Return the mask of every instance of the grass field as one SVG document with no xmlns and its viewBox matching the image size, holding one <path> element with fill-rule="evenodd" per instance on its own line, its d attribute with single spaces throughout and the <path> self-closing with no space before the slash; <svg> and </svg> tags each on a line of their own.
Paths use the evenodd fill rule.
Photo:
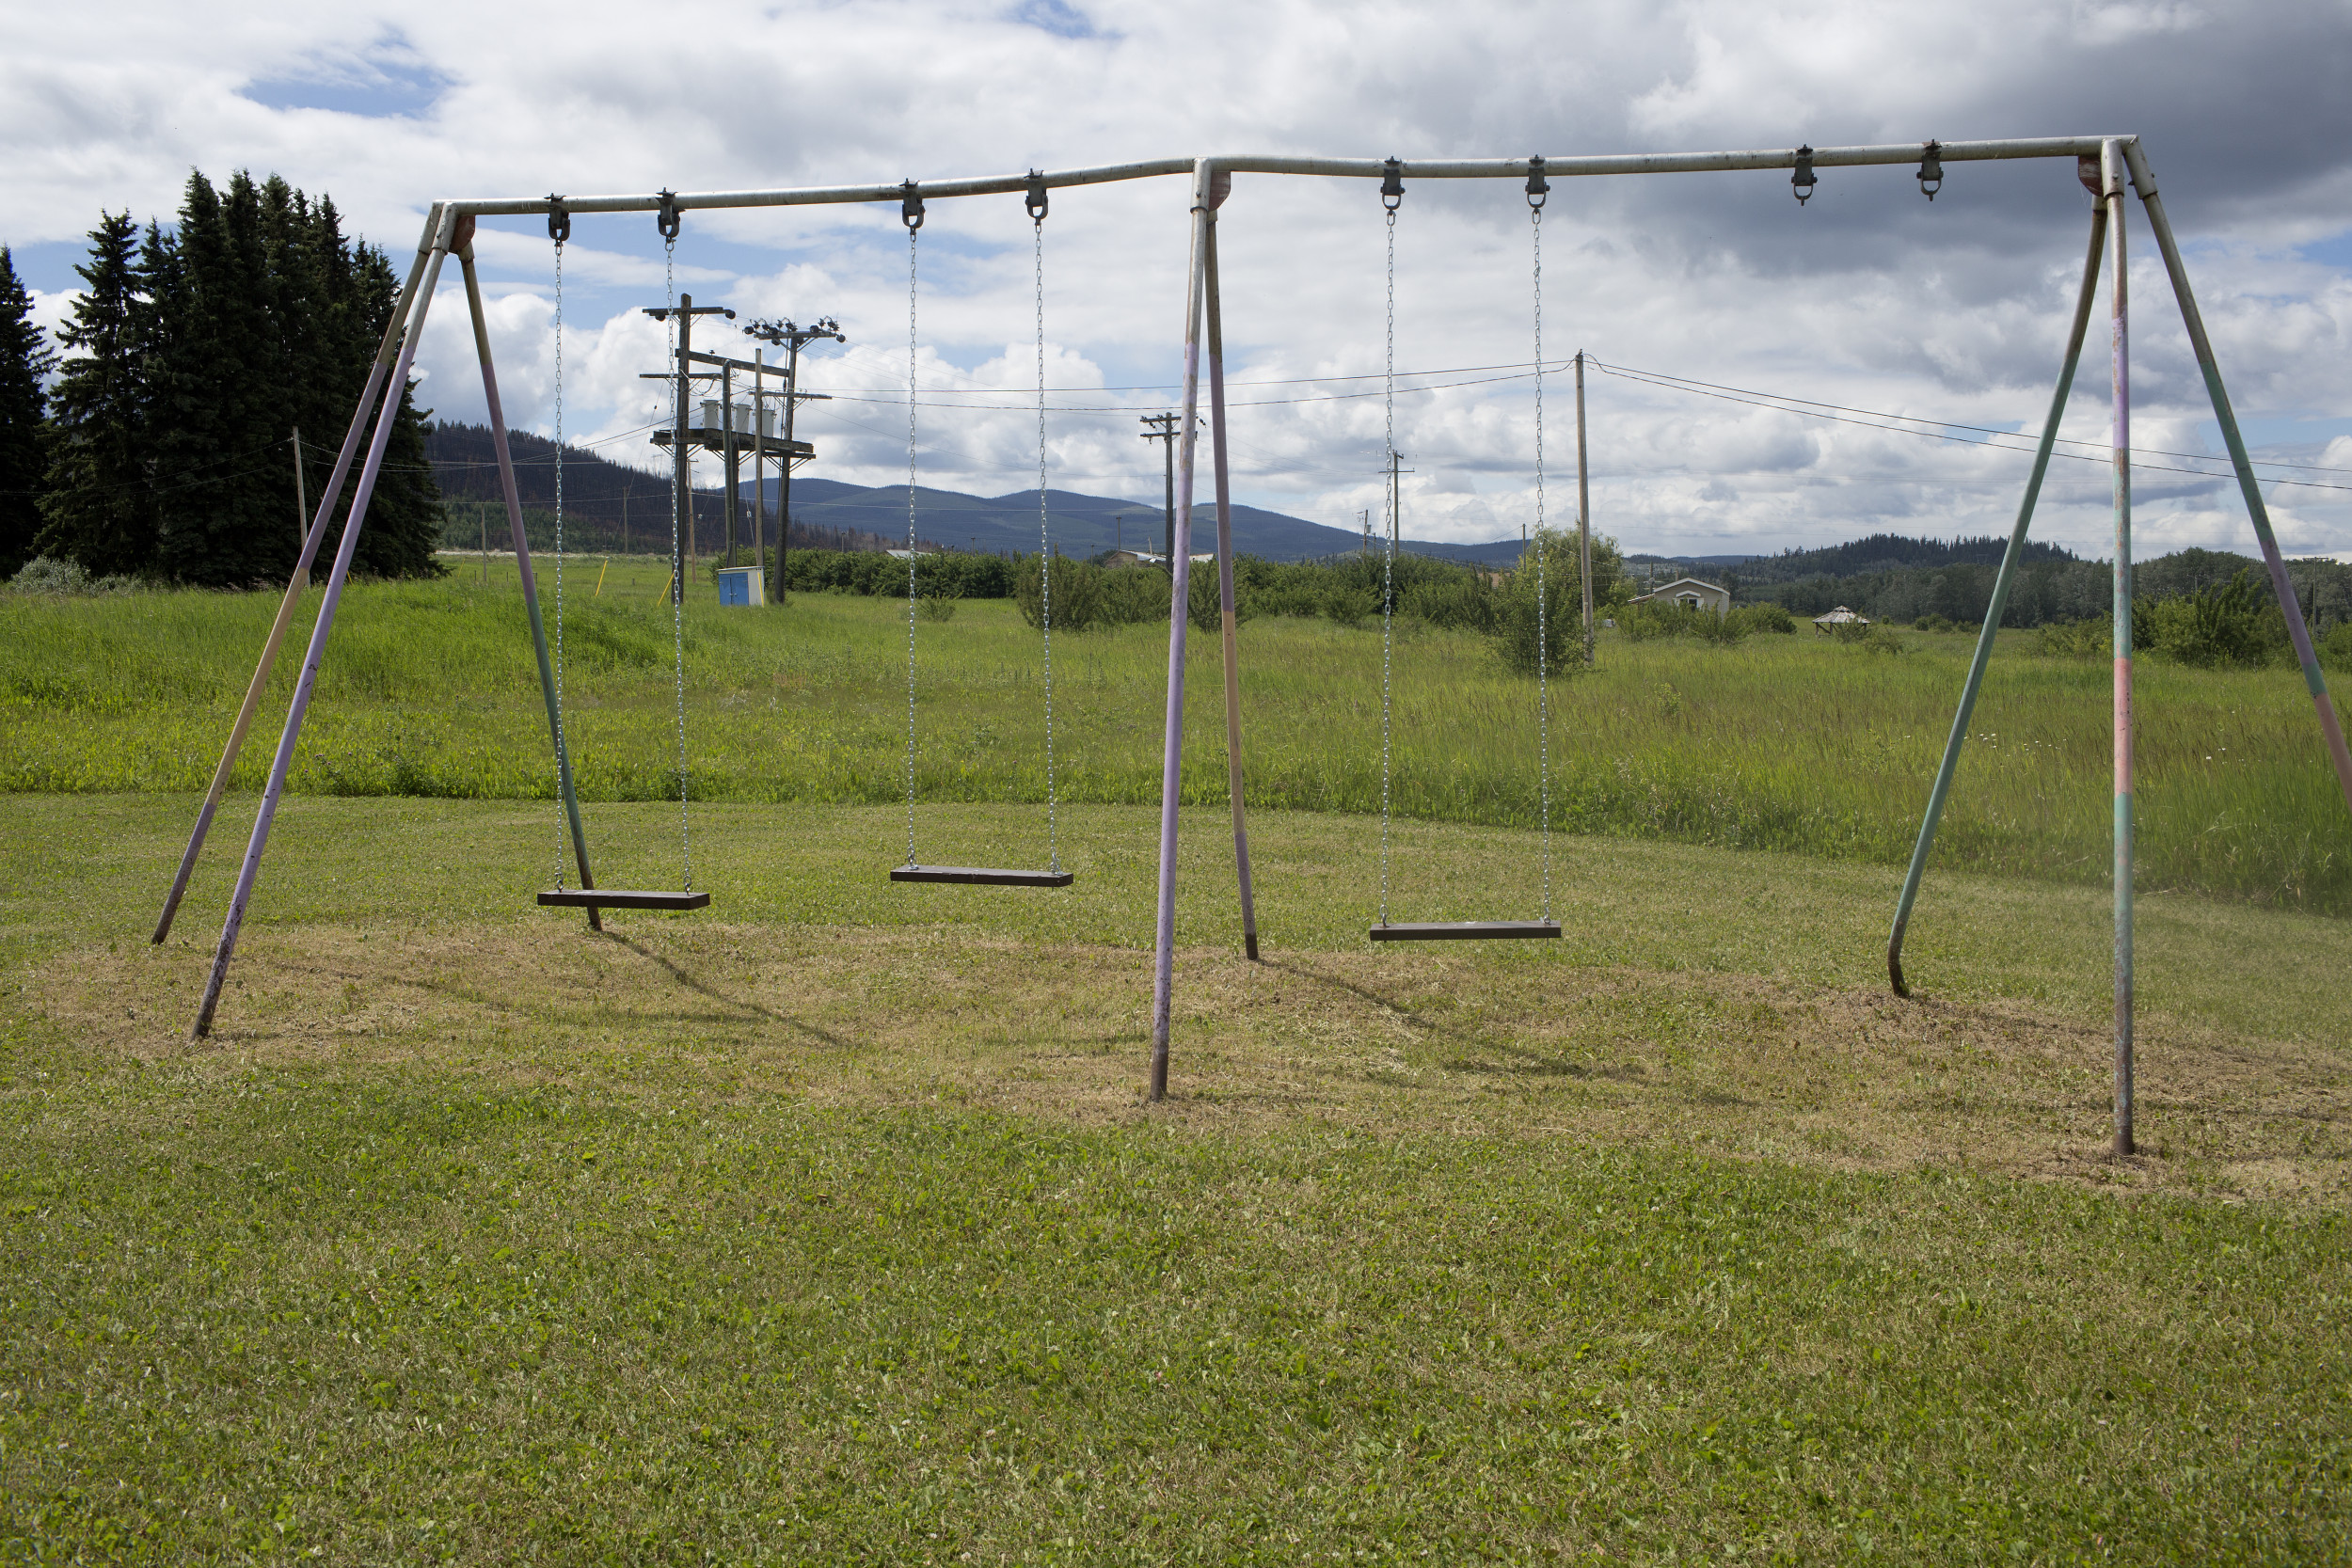
<svg viewBox="0 0 2352 1568">
<path fill-rule="evenodd" d="M 1899 863 L 1907 857 L 1971 647 L 1966 635 L 1905 634 L 1899 657 L 1810 638 L 1757 637 L 1728 650 L 1676 641 L 1604 643 L 1600 669 L 1555 687 L 1553 822 L 1562 830 Z M 101 600 L 0 598 L 0 788 L 49 791 L 198 790 L 207 781 L 274 606 L 267 595 L 179 594 Z M 331 649 L 293 787 L 307 794 L 525 798 L 552 790 L 535 671 L 509 564 L 495 562 L 486 590 L 463 564 L 449 583 L 355 587 Z M 2146 662 L 2138 697 L 2141 883 L 2337 913 L 2352 912 L 2352 830 L 2299 684 L 2289 672 L 2206 672 Z M 902 792 L 905 698 L 903 609 L 887 601 L 809 594 L 777 613 L 721 610 L 701 582 L 687 615 L 691 794 L 704 800 L 878 804 Z M 2028 635 L 2003 639 L 1939 841 L 1938 864 L 2091 883 L 2106 877 L 2109 797 L 2108 674 L 2103 663 L 2039 657 Z M 1242 629 L 1248 789 L 1260 807 L 1367 814 L 1379 806 L 1378 627 L 1269 617 Z M 1469 634 L 1413 629 L 1397 649 L 1395 801 L 1406 816 L 1467 824 L 1530 827 L 1539 815 L 1534 691 Z M 640 561 L 572 562 L 566 584 L 567 689 L 580 786 L 592 801 L 675 798 L 669 619 L 658 599 L 667 568 Z M 930 801 L 1043 799 L 1041 649 L 1008 602 L 966 601 L 951 622 L 919 624 L 917 788 Z M 1165 631 L 1136 626 L 1058 640 L 1057 713 L 1063 798 L 1110 805 L 1157 800 Z M 1225 798 L 1221 683 L 1214 639 L 1193 640 L 1185 799 L 1205 805 Z M 273 715 L 238 776 L 251 789 L 266 768 Z"/>
<path fill-rule="evenodd" d="M 527 905 L 553 836 L 546 804 L 318 798 L 290 803 L 214 1046 L 183 1037 L 224 895 L 228 851 L 207 867 L 171 945 L 143 942 L 192 802 L 152 794 L 0 800 L 8 973 L 1 1079 L 0 1549 L 22 1560 L 1294 1562 L 1311 1560 L 2344 1561 L 2352 1441 L 2344 995 L 2336 920 L 2167 895 L 2143 903 L 2142 1158 L 2106 1159 L 2103 892 L 1974 874 L 1937 879 L 1915 938 L 1926 998 L 1899 1005 L 1875 981 L 1887 868 L 1653 842 L 1563 840 L 1555 876 L 1569 941 L 1509 950 L 1375 951 L 1359 935 L 1377 880 L 1358 819 L 1273 813 L 1258 838 L 1268 964 L 1234 957 L 1220 813 L 1188 818 L 1173 1101 L 1142 1106 L 1153 816 L 1127 807 L 1070 812 L 1067 893 L 892 887 L 897 810 L 728 803 L 702 814 L 707 917 L 616 917 L 607 939 Z M 1523 831 L 1413 824 L 1402 838 L 1414 914 L 1525 909 L 1535 847 Z M 926 807 L 929 841 L 1032 848 L 1035 811 Z M 601 812 L 606 841 L 655 854 L 674 808 L 644 802 Z"/>
<path fill-rule="evenodd" d="M 1726 651 L 1623 644 L 1568 688 L 1556 745 L 1599 832 L 1555 834 L 1550 878 L 1564 942 L 1404 950 L 1363 941 L 1379 892 L 1376 822 L 1358 811 L 1263 810 L 1252 821 L 1266 963 L 1238 957 L 1215 662 L 1197 667 L 1196 807 L 1184 814 L 1172 1099 L 1145 1105 L 1154 860 L 1158 640 L 1132 631 L 1067 641 L 1067 891 L 893 886 L 903 670 L 887 605 L 813 597 L 769 620 L 693 606 L 697 916 L 612 915 L 605 937 L 530 902 L 558 859 L 557 814 L 535 782 L 534 686 L 514 603 L 458 584 L 358 590 L 210 1043 L 184 1038 L 253 802 L 232 798 L 169 944 L 145 941 L 187 827 L 268 607 L 230 596 L 0 604 L 8 779 L 0 803 L 0 1562 L 2352 1562 L 2352 1020 L 2334 874 L 2342 803 L 2306 798 L 2305 708 L 2280 677 L 2150 673 L 2153 841 L 2214 813 L 2139 900 L 2139 1156 L 2108 1156 L 2107 893 L 2073 850 L 2104 863 L 2104 671 L 2005 657 L 1955 802 L 1968 821 L 1914 919 L 1911 1001 L 1886 995 L 1881 956 L 1905 822 L 1932 758 L 1965 641 L 1922 638 L 1895 657 L 1774 639 Z M 1405 645 L 1411 729 L 1392 896 L 1399 919 L 1534 915 L 1544 871 L 1525 789 L 1524 691 L 1470 642 L 1424 632 Z M 1003 606 L 970 602 L 924 639 L 925 858 L 1039 863 L 1034 650 Z M 678 808 L 659 797 L 666 693 L 652 582 L 607 578 L 615 612 L 574 621 L 574 682 L 602 880 L 674 882 Z M 1349 802 L 1376 776 L 1377 633 L 1279 621 L 1246 628 L 1253 789 L 1291 807 Z"/>
</svg>

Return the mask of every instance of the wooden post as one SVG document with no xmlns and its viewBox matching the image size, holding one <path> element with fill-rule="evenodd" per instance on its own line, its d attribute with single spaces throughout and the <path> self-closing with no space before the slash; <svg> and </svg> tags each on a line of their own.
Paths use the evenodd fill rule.
<svg viewBox="0 0 2352 1568">
<path fill-rule="evenodd" d="M 309 513 L 302 450 L 298 425 L 291 428 L 297 502 L 297 530 L 296 540 L 298 556 L 302 555 L 307 543 Z M 308 565 L 298 565 L 295 581 L 296 590 L 307 590 L 310 584 Z"/>
</svg>

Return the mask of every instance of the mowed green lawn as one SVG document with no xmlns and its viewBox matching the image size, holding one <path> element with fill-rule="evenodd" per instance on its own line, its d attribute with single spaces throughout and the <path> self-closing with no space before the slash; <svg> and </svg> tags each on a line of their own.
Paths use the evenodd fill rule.
<svg viewBox="0 0 2352 1568">
<path fill-rule="evenodd" d="M 696 880 L 716 901 L 699 916 L 613 915 L 605 937 L 531 904 L 559 848 L 550 801 L 301 794 L 288 802 L 213 1043 L 183 1038 L 252 805 L 232 800 L 170 943 L 145 942 L 196 801 L 159 790 L 0 796 L 0 1559 L 27 1560 L 1241 1562 L 1462 1560 L 2344 1561 L 2352 1459 L 2344 923 L 2330 914 L 2151 886 L 2142 897 L 2141 1157 L 2107 1158 L 2106 891 L 2065 877 L 1938 870 L 1914 924 L 1915 1001 L 1886 995 L 1880 951 L 1899 868 L 1877 861 L 1611 834 L 1554 836 L 1556 943 L 1375 949 L 1361 936 L 1379 894 L 1376 819 L 1294 809 L 1254 818 L 1266 963 L 1238 957 L 1226 816 L 1214 803 L 1185 813 L 1172 1100 L 1144 1105 L 1155 813 L 1112 800 L 1064 807 L 1065 892 L 894 887 L 901 807 L 753 795 L 694 807 Z M 1539 836 L 1504 819 L 1400 823 L 1392 894 L 1400 919 L 1534 915 L 1542 895 Z M 916 813 L 926 859 L 1041 861 L 1040 806 L 936 799 Z M 675 880 L 675 803 L 594 800 L 589 819 L 609 881 Z M 941 726 L 1004 712 L 984 606 L 967 605 L 924 645 L 961 654 L 968 689 L 930 699 Z M 1856 667 L 1926 688 L 1934 647 L 1857 667 L 1822 649 L 1759 649 L 1800 713 Z M 530 690 L 452 674 L 449 708 L 486 737 L 528 718 Z M 56 703 L 10 754 L 136 730 L 136 714 Z M 765 725 L 890 698 L 885 671 L 784 691 Z M 321 711 L 377 724 L 417 699 L 343 694 Z M 1279 625 L 1253 633 L 1354 654 L 1363 634 Z M 1204 788 L 1219 774 L 1214 664 L 1202 670 Z M 876 607 L 818 599 L 809 618 L 868 636 Z M 658 757 L 660 703 L 634 696 L 635 742 Z M 100 658 L 72 678 L 135 694 Z M 1457 649 L 1462 680 L 1513 689 Z M 731 710 L 702 690 L 698 736 Z"/>
</svg>

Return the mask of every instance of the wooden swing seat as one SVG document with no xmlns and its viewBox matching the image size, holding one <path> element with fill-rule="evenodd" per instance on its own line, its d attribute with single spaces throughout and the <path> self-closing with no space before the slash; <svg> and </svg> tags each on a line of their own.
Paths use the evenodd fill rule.
<svg viewBox="0 0 2352 1568">
<path fill-rule="evenodd" d="M 901 865 L 893 868 L 889 876 L 892 881 L 1027 887 L 1064 887 L 1073 883 L 1074 874 L 1068 871 L 1044 871 L 936 865 Z"/>
<path fill-rule="evenodd" d="M 1557 921 L 1455 922 L 1395 923 L 1372 926 L 1369 929 L 1370 941 L 1380 942 L 1541 939 L 1560 939 L 1564 931 Z"/>
<path fill-rule="evenodd" d="M 557 889 L 539 892 L 536 903 L 548 907 L 667 911 L 689 911 L 704 909 L 710 904 L 710 895 L 704 891 L 686 892 L 603 889 Z"/>
</svg>

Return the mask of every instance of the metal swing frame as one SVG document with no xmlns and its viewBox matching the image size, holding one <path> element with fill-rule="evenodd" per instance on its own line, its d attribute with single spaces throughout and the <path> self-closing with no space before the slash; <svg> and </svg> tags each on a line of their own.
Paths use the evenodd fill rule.
<svg viewBox="0 0 2352 1568">
<path fill-rule="evenodd" d="M 1229 782 L 1244 945 L 1254 958 L 1258 945 L 1243 799 L 1224 388 L 1215 239 L 1216 216 L 1236 173 L 1385 181 L 1392 178 L 1496 180 L 1788 170 L 1799 199 L 1811 195 L 1821 168 L 1919 164 L 1923 192 L 1953 164 L 2026 160 L 2097 160 L 2100 196 L 2119 258 L 2125 187 L 2137 193 L 2158 247 L 2344 793 L 2352 805 L 2352 764 L 2178 248 L 2137 136 L 2091 136 L 1602 156 L 1417 161 L 1239 155 L 1162 159 L 1044 173 L 813 188 L 436 201 L 428 211 L 416 259 L 407 275 L 261 662 L 199 817 L 154 940 L 162 941 L 199 852 L 345 477 L 373 417 L 365 460 L 236 883 L 192 1034 L 208 1035 L 254 885 L 422 325 L 447 257 L 460 257 L 518 558 L 524 545 L 470 246 L 476 219 L 483 216 L 652 213 L 670 233 L 682 211 L 871 203 L 998 195 L 1190 174 L 1190 190 L 1172 604 L 1188 601 L 1202 337 L 1206 328 L 1228 726 Z M 2127 324 L 2119 289 L 2113 333 L 2116 574 L 2115 746 L 2116 1147 L 2131 1148 L 2132 824 Z M 1169 1060 L 1186 615 L 1171 613 L 1163 753 L 1150 1098 L 1165 1099 Z M 1997 619 L 1988 616 L 1888 943 L 1890 976 L 1900 989 L 1901 942 Z M 1999 582 L 2010 580 L 2063 398 L 2057 401 Z"/>
</svg>

